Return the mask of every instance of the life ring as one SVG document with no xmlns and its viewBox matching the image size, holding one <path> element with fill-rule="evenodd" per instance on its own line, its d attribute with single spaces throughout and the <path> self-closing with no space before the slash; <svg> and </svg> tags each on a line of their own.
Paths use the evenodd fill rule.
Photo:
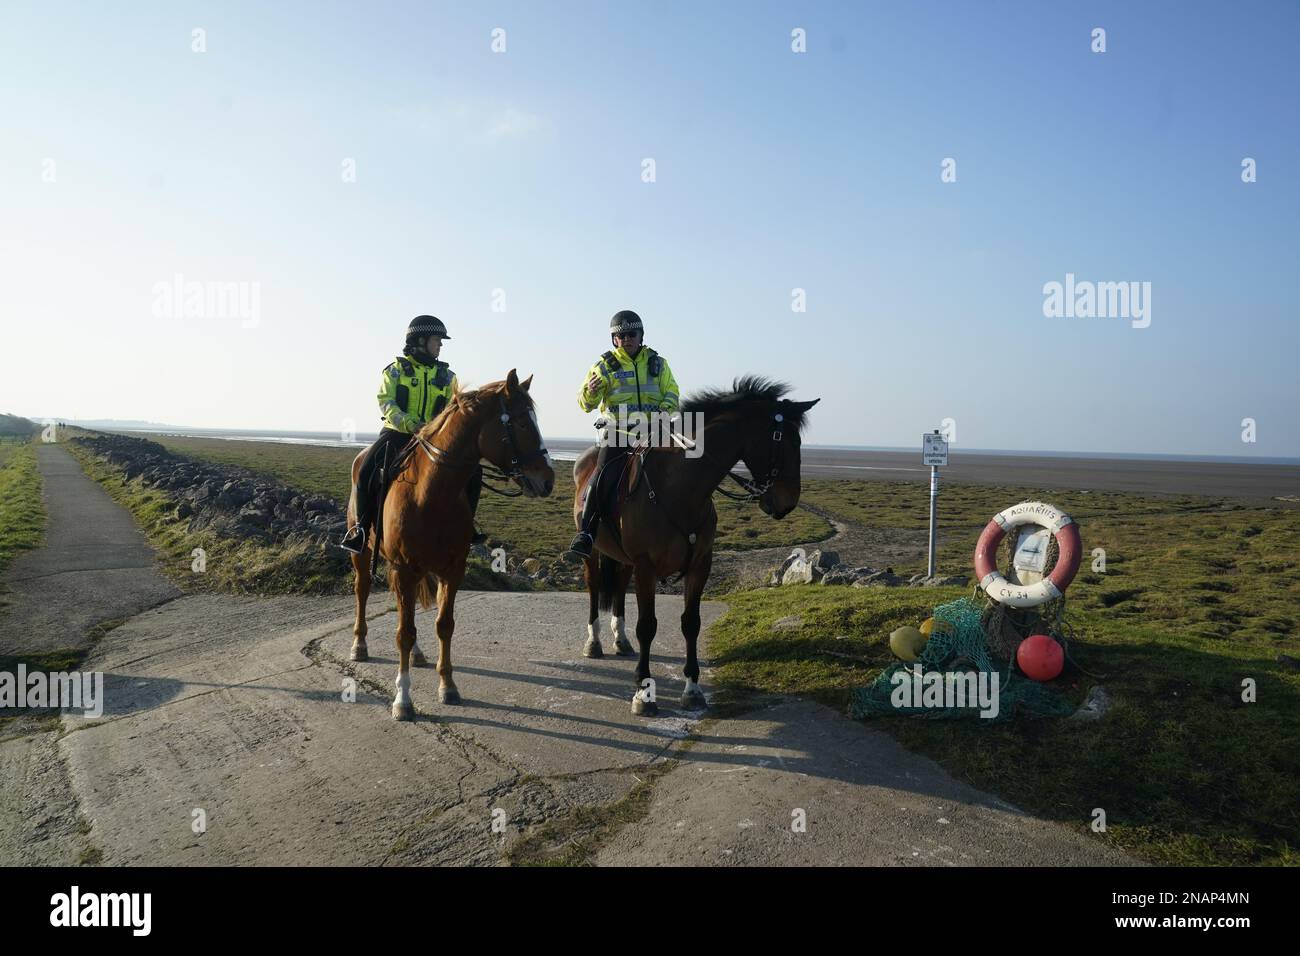
<svg viewBox="0 0 1300 956">
<path fill-rule="evenodd" d="M 1077 572 L 1081 561 L 1082 546 L 1077 523 L 1068 515 L 1051 504 L 1031 501 L 1018 504 L 1001 512 L 992 519 L 981 534 L 974 555 L 974 568 L 981 587 L 993 600 L 1012 607 L 1023 608 L 1036 606 L 1060 597 Z M 1035 524 L 1049 528 L 1058 543 L 1059 555 L 1051 575 L 1034 584 L 1024 585 L 1010 583 L 999 571 L 996 562 L 998 547 L 1009 529 L 1028 524 Z"/>
</svg>

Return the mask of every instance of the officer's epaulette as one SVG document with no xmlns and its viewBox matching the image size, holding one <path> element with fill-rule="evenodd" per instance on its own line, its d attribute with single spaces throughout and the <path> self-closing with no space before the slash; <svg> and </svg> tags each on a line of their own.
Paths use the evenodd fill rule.
<svg viewBox="0 0 1300 956">
<path fill-rule="evenodd" d="M 413 375 L 414 371 L 413 363 L 407 357 L 399 357 L 397 360 L 397 364 L 399 364 L 403 371 L 408 377 Z"/>
<path fill-rule="evenodd" d="M 620 368 L 620 364 L 613 351 L 606 351 L 601 358 L 608 371 L 612 373 L 617 372 Z"/>
<path fill-rule="evenodd" d="M 448 363 L 435 360 L 434 364 L 436 369 L 434 379 L 434 386 L 441 387 L 448 385 L 453 377 Z"/>
<path fill-rule="evenodd" d="M 652 377 L 658 377 L 661 375 L 664 361 L 660 355 L 652 349 L 647 347 L 646 350 L 648 354 L 647 365 L 648 374 Z"/>
</svg>

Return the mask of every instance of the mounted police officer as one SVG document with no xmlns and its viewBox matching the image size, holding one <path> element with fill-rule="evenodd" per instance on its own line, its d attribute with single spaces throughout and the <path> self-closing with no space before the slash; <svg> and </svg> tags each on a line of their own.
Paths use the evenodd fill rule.
<svg viewBox="0 0 1300 956">
<path fill-rule="evenodd" d="M 571 543 L 566 557 L 589 558 L 599 523 L 599 477 L 606 466 L 611 465 L 611 473 L 618 467 L 617 462 L 631 450 L 626 443 L 612 438 L 609 433 L 633 412 L 675 412 L 679 405 L 679 389 L 667 362 L 653 350 L 643 345 L 643 323 L 637 313 L 625 309 L 612 316 L 610 327 L 612 350 L 605 352 L 591 368 L 578 396 L 579 405 L 584 412 L 590 412 L 599 406 L 602 413 L 608 416 L 605 439 L 601 442 L 594 479 L 584 503 L 580 530 Z"/>
<path fill-rule="evenodd" d="M 375 518 L 376 498 L 371 483 L 375 468 L 386 459 L 391 461 L 421 427 L 440 413 L 457 387 L 457 379 L 448 364 L 439 360 L 442 342 L 450 337 L 443 322 L 432 315 L 419 315 L 411 321 L 406 331 L 406 343 L 402 354 L 383 371 L 377 399 L 384 424 L 379 436 L 367 452 L 359 472 L 356 497 L 358 522 L 348 530 L 339 546 L 353 553 L 364 551 L 368 531 Z M 466 489 L 472 512 L 476 511 L 481 489 L 482 468 L 476 468 Z M 487 537 L 476 531 L 474 541 L 479 544 Z"/>
</svg>

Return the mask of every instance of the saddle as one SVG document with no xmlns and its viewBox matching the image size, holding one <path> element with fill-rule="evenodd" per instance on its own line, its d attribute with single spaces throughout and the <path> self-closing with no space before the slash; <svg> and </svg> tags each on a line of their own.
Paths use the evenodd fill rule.
<svg viewBox="0 0 1300 956">
<path fill-rule="evenodd" d="M 584 490 L 583 504 L 593 491 L 600 496 L 598 500 L 598 512 L 601 518 L 616 521 L 620 516 L 626 500 L 636 491 L 640 484 L 644 465 L 643 457 L 648 448 L 640 448 L 607 465 L 592 477 Z M 610 469 L 610 464 L 617 466 Z"/>
<path fill-rule="evenodd" d="M 373 511 L 374 518 L 373 533 L 375 544 L 375 555 L 379 554 L 383 525 L 383 507 L 388 489 L 396 475 L 400 473 L 419 444 L 413 436 L 391 459 L 391 446 L 386 446 L 383 452 L 383 458 L 375 464 L 370 476 L 370 487 L 363 492 L 370 495 L 374 506 Z"/>
</svg>

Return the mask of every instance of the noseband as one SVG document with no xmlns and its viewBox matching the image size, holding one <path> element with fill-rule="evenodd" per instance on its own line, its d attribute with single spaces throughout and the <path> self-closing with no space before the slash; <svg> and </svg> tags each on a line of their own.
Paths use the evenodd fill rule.
<svg viewBox="0 0 1300 956">
<path fill-rule="evenodd" d="M 724 490 L 719 486 L 716 491 L 729 499 L 741 501 L 757 501 L 772 487 L 780 475 L 782 460 L 781 452 L 784 433 L 785 420 L 782 412 L 777 412 L 772 416 L 775 426 L 771 436 L 772 444 L 772 462 L 769 472 L 761 484 L 753 480 L 740 475 L 730 470 L 727 475 L 745 490 L 746 494 L 734 494 Z"/>
<path fill-rule="evenodd" d="M 514 424 L 508 410 L 504 396 L 498 396 L 500 404 L 500 420 L 504 427 L 505 433 L 504 441 L 509 444 L 511 453 L 510 465 L 507 471 L 489 463 L 483 466 L 484 475 L 494 479 L 506 481 L 512 480 L 521 481 L 524 477 L 521 467 L 538 458 L 549 458 L 549 453 L 544 444 L 540 444 L 538 449 L 526 455 L 521 453 L 514 428 Z M 453 464 L 459 464 L 452 461 L 447 453 L 417 434 L 416 439 L 431 461 L 436 461 L 435 455 Z M 483 480 L 481 485 L 486 489 L 504 497 L 519 497 L 524 493 L 520 490 L 510 491 L 501 489 Z M 480 460 L 476 459 L 472 462 L 467 461 L 458 463 L 464 465 L 478 465 Z M 540 430 L 538 431 L 539 443 L 541 440 Z"/>
</svg>

